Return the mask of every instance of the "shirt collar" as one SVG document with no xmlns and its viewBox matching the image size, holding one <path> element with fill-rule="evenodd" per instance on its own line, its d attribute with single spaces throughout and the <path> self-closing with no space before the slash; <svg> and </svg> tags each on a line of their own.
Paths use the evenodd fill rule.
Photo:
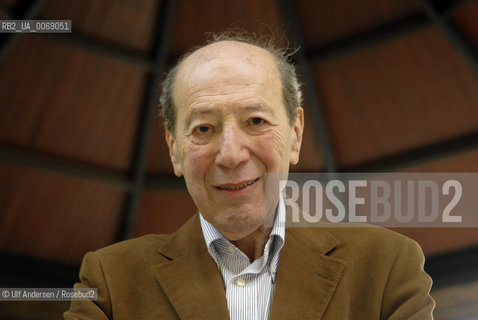
<svg viewBox="0 0 478 320">
<path fill-rule="evenodd" d="M 271 260 L 270 254 L 277 256 L 285 241 L 285 203 L 282 194 L 280 194 L 279 201 L 276 211 L 276 214 L 273 227 L 270 234 L 269 239 L 264 249 L 265 261 L 266 262 Z M 210 254 L 216 262 L 218 264 L 219 253 L 215 250 L 214 242 L 220 241 L 229 243 L 229 242 L 216 227 L 204 219 L 201 213 L 199 213 L 200 221 L 201 226 L 206 245 Z M 275 237 L 277 241 L 273 241 Z M 273 246 L 272 242 L 276 242 Z"/>
</svg>

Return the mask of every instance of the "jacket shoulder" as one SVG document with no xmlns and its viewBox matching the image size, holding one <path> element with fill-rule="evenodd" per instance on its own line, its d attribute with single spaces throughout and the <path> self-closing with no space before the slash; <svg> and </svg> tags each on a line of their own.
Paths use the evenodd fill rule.
<svg viewBox="0 0 478 320">
<path fill-rule="evenodd" d="M 359 239 L 363 239 L 366 241 L 374 241 L 379 240 L 383 241 L 387 243 L 399 243 L 405 241 L 410 240 L 408 237 L 390 229 L 373 225 L 368 224 L 350 223 L 345 224 L 341 224 L 336 227 L 329 227 L 324 229 L 328 232 L 341 239 L 346 240 L 350 238 Z"/>
<path fill-rule="evenodd" d="M 346 258 L 354 257 L 358 255 L 365 257 L 378 254 L 383 257 L 387 256 L 393 259 L 401 250 L 413 250 L 417 251 L 422 255 L 420 246 L 413 240 L 395 231 L 381 227 L 365 224 L 344 223 L 344 224 L 329 225 L 318 228 L 307 228 L 300 231 L 306 242 L 310 243 L 325 238 L 319 234 L 325 233 L 331 236 L 335 239 L 337 244 L 334 248 L 335 254 Z"/>
<path fill-rule="evenodd" d="M 159 256 L 159 251 L 168 240 L 170 239 L 171 235 L 159 234 L 149 234 L 140 237 L 118 242 L 95 251 L 96 256 L 104 263 L 108 264 L 117 262 L 118 261 L 129 261 L 130 263 L 134 262 L 150 264 L 152 257 Z"/>
</svg>

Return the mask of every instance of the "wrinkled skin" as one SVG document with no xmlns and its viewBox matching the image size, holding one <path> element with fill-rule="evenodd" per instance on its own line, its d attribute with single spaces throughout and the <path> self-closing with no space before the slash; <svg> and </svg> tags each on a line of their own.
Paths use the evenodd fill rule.
<svg viewBox="0 0 478 320">
<path fill-rule="evenodd" d="M 177 75 L 173 97 L 176 108 L 176 130 L 174 134 L 167 130 L 166 137 L 175 174 L 185 178 L 188 190 L 202 215 L 227 238 L 232 241 L 252 259 L 262 255 L 261 249 L 270 230 L 265 225 L 266 218 L 272 216 L 279 198 L 277 194 L 265 196 L 265 172 L 287 173 L 290 165 L 298 162 L 303 130 L 303 109 L 299 108 L 299 115 L 291 127 L 283 101 L 280 75 L 273 55 L 261 48 L 239 42 L 223 41 L 206 46 L 195 52 L 183 62 Z"/>
</svg>

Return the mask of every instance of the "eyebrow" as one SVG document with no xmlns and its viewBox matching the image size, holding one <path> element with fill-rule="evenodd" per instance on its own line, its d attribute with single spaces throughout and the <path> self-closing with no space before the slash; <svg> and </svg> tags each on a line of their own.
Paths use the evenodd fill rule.
<svg viewBox="0 0 478 320">
<path fill-rule="evenodd" d="M 211 115 L 218 115 L 222 112 L 220 110 L 216 109 L 209 108 L 205 107 L 206 108 L 197 108 L 192 110 L 187 114 L 186 119 L 186 127 L 188 127 L 191 123 L 193 119 L 194 118 L 198 116 Z"/>
<path fill-rule="evenodd" d="M 271 113 L 271 110 L 270 110 L 263 105 L 261 104 L 256 104 L 252 105 L 249 105 L 244 107 L 243 109 L 246 111 L 264 111 L 270 113 Z"/>
</svg>

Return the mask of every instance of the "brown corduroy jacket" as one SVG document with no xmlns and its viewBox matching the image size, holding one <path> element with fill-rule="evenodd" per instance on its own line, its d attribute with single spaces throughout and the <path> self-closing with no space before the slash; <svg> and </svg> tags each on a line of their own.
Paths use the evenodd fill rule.
<svg viewBox="0 0 478 320">
<path fill-rule="evenodd" d="M 405 319 L 422 320 L 432 319 L 433 301 L 429 294 L 432 281 L 423 270 L 424 257 L 418 245 L 412 240 L 383 228 L 347 228 L 286 229 L 285 244 L 281 252 L 274 294 L 270 312 L 270 319 L 318 319 L 337 320 L 342 319 L 365 320 L 386 319 L 401 320 Z M 98 288 L 98 301 L 73 301 L 68 311 L 64 315 L 64 319 L 133 319 L 137 320 L 158 319 L 229 319 L 224 288 L 219 270 L 207 250 L 197 213 L 181 228 L 171 235 L 149 235 L 115 244 L 88 254 L 84 257 L 80 273 L 80 281 L 75 287 Z"/>
</svg>

